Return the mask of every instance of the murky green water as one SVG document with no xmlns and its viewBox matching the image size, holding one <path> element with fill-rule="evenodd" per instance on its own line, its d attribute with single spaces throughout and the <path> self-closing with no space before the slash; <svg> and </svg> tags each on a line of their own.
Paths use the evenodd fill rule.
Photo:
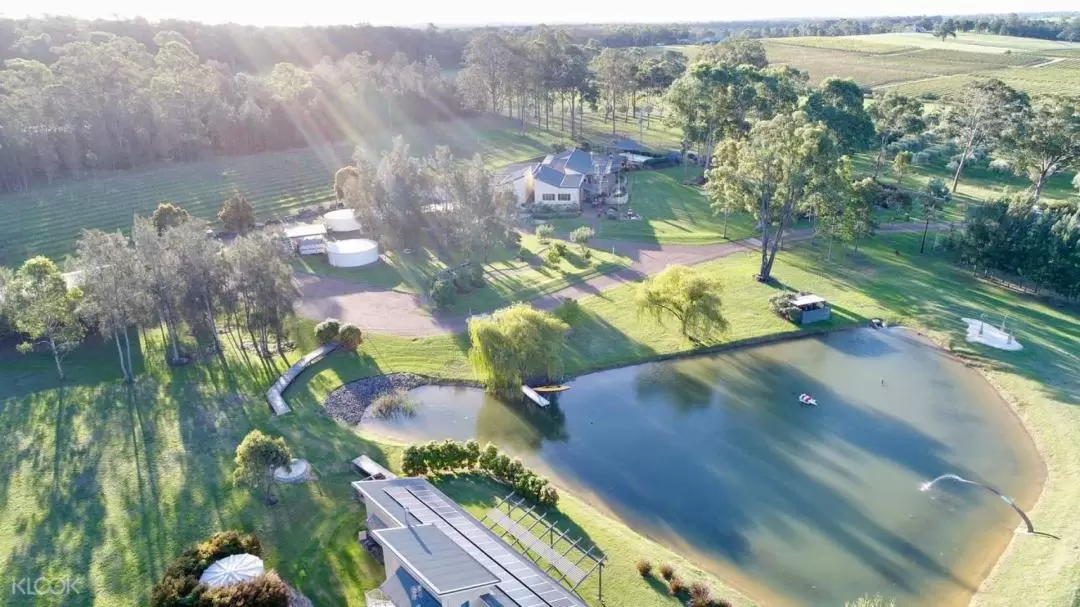
<svg viewBox="0 0 1080 607">
<path fill-rule="evenodd" d="M 413 391 L 421 406 L 415 418 L 368 424 L 367 429 L 411 441 L 453 437 L 498 443 L 647 534 L 691 556 L 757 598 L 772 603 L 835 605 L 868 592 L 895 596 L 901 604 L 938 605 L 965 601 L 999 554 L 1018 523 L 1014 513 L 995 497 L 970 487 L 944 485 L 929 494 L 918 491 L 920 483 L 947 471 L 993 484 L 1027 506 L 1034 500 L 1045 474 L 1027 435 L 999 397 L 975 372 L 933 350 L 901 336 L 879 331 L 862 330 L 672 362 L 656 363 L 592 374 L 574 381 L 552 411 L 501 401 L 474 389 L 427 387 Z M 819 407 L 801 407 L 796 399 L 804 391 L 816 397 Z"/>
</svg>

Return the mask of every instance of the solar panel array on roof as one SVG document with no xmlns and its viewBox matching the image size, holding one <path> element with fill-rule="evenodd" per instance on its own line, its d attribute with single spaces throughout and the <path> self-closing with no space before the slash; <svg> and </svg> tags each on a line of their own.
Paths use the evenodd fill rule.
<svg viewBox="0 0 1080 607">
<path fill-rule="evenodd" d="M 435 491 L 424 489 L 415 489 L 400 487 L 386 487 L 385 492 L 413 516 L 422 523 L 435 525 L 478 562 L 501 579 L 496 586 L 520 607 L 583 607 L 582 603 L 571 596 L 566 590 L 528 563 L 504 544 L 493 537 L 490 532 L 449 504 Z"/>
</svg>

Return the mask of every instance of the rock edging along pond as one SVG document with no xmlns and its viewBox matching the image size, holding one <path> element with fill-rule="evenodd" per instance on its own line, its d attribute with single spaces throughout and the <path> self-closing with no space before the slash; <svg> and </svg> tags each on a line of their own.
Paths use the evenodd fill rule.
<svg viewBox="0 0 1080 607">
<path fill-rule="evenodd" d="M 457 381 L 449 381 L 406 372 L 392 373 L 364 378 L 346 383 L 329 394 L 324 404 L 325 412 L 333 419 L 353 425 L 360 424 L 368 407 L 380 396 L 400 390 L 409 390 L 427 385 L 454 385 L 474 387 L 480 386 L 477 382 Z"/>
</svg>

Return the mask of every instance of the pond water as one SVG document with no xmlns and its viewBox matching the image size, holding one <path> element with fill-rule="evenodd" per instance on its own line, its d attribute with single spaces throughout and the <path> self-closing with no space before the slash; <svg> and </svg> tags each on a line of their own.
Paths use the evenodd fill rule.
<svg viewBox="0 0 1080 607">
<path fill-rule="evenodd" d="M 975 371 L 899 333 L 866 329 L 675 361 L 646 364 L 592 374 L 574 380 L 550 410 L 502 401 L 471 388 L 425 387 L 412 391 L 420 407 L 413 418 L 365 423 L 365 430 L 408 441 L 450 438 L 495 442 L 640 531 L 680 551 L 758 599 L 773 604 L 837 605 L 866 593 L 882 593 L 904 604 L 960 604 L 967 600 L 1013 534 L 1019 520 L 1003 502 L 978 488 L 942 483 L 929 493 L 919 492 L 919 484 L 947 471 L 987 482 L 1029 507 L 1041 487 L 1045 471 L 1026 432 L 998 395 Z M 818 399 L 818 407 L 801 407 L 796 397 L 804 391 Z"/>
</svg>

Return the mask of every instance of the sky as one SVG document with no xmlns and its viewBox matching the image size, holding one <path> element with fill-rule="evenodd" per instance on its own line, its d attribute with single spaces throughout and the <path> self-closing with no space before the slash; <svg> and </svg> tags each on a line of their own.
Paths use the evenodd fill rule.
<svg viewBox="0 0 1080 607">
<path fill-rule="evenodd" d="M 462 25 L 524 23 L 694 22 L 811 17 L 854 17 L 892 15 L 919 15 L 1069 11 L 1079 8 L 1076 0 L 881 0 L 872 3 L 862 0 L 828 0 L 816 2 L 801 0 L 758 0 L 751 2 L 731 2 L 632 0 L 587 0 L 576 2 L 556 2 L 500 0 L 331 0 L 240 2 L 233 0 L 186 0 L 167 2 L 149 2 L 141 0 L 5 0 L 0 5 L 0 15 L 10 17 L 50 14 L 108 18 L 141 16 L 148 19 L 177 18 L 214 23 L 231 22 L 256 25 L 310 25 L 368 23 L 376 25 Z"/>
</svg>

